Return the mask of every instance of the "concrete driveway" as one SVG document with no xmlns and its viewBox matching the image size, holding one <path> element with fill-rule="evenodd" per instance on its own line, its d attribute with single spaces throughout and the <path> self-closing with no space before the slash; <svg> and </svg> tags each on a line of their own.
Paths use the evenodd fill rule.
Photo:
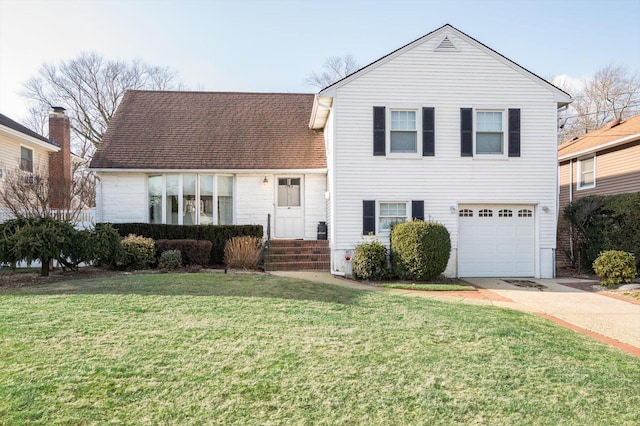
<svg viewBox="0 0 640 426">
<path fill-rule="evenodd" d="M 605 336 L 636 348 L 640 355 L 640 305 L 593 293 L 587 292 L 562 285 L 562 282 L 574 282 L 581 281 L 573 278 L 549 279 L 508 279 L 486 278 L 465 278 L 465 280 L 515 302 L 514 308 L 528 311 L 553 317 L 580 328 Z M 529 285 L 526 281 L 534 283 Z M 506 281 L 517 281 L 511 283 Z"/>
</svg>

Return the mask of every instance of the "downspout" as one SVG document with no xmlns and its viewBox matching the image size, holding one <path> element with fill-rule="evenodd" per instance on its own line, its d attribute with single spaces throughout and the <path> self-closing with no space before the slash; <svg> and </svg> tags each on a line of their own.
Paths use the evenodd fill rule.
<svg viewBox="0 0 640 426">
<path fill-rule="evenodd" d="M 573 203 L 573 159 L 570 159 L 569 168 L 570 177 L 569 182 L 569 203 Z M 571 221 L 569 223 L 569 232 L 570 230 L 569 239 L 569 243 L 570 255 L 572 263 L 575 262 L 574 252 L 573 231 L 573 225 Z"/>
</svg>

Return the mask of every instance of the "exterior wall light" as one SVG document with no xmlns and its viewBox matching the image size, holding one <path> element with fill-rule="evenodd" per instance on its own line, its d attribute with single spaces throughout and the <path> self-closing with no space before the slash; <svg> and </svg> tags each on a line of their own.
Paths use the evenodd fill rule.
<svg viewBox="0 0 640 426">
<path fill-rule="evenodd" d="M 267 186 L 269 185 L 269 181 L 267 176 L 265 176 L 262 182 L 262 185 L 266 187 Z"/>
</svg>

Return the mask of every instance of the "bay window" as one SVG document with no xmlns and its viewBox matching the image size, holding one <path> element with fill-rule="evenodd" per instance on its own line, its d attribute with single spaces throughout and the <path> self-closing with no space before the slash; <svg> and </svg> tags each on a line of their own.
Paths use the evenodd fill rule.
<svg viewBox="0 0 640 426">
<path fill-rule="evenodd" d="M 159 223 L 184 225 L 201 224 L 233 224 L 233 176 L 227 175 L 185 174 L 168 174 L 164 175 L 149 175 L 147 179 L 149 211 L 148 223 Z"/>
</svg>

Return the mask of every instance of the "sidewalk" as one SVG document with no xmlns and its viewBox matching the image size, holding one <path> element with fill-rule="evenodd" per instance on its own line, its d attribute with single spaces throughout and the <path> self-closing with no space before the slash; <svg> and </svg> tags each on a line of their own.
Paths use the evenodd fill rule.
<svg viewBox="0 0 640 426">
<path fill-rule="evenodd" d="M 544 286 L 540 289 L 535 287 L 520 287 L 495 278 L 466 278 L 465 280 L 480 288 L 479 292 L 428 292 L 385 289 L 364 284 L 334 276 L 327 272 L 299 271 L 270 272 L 272 275 L 295 278 L 367 291 L 383 291 L 404 296 L 421 297 L 443 301 L 495 306 L 524 311 L 541 315 L 565 327 L 569 328 L 636 355 L 640 357 L 640 305 L 564 286 L 561 282 L 575 282 L 580 280 L 570 278 L 548 279 L 517 279 L 530 282 L 530 286 Z"/>
</svg>

